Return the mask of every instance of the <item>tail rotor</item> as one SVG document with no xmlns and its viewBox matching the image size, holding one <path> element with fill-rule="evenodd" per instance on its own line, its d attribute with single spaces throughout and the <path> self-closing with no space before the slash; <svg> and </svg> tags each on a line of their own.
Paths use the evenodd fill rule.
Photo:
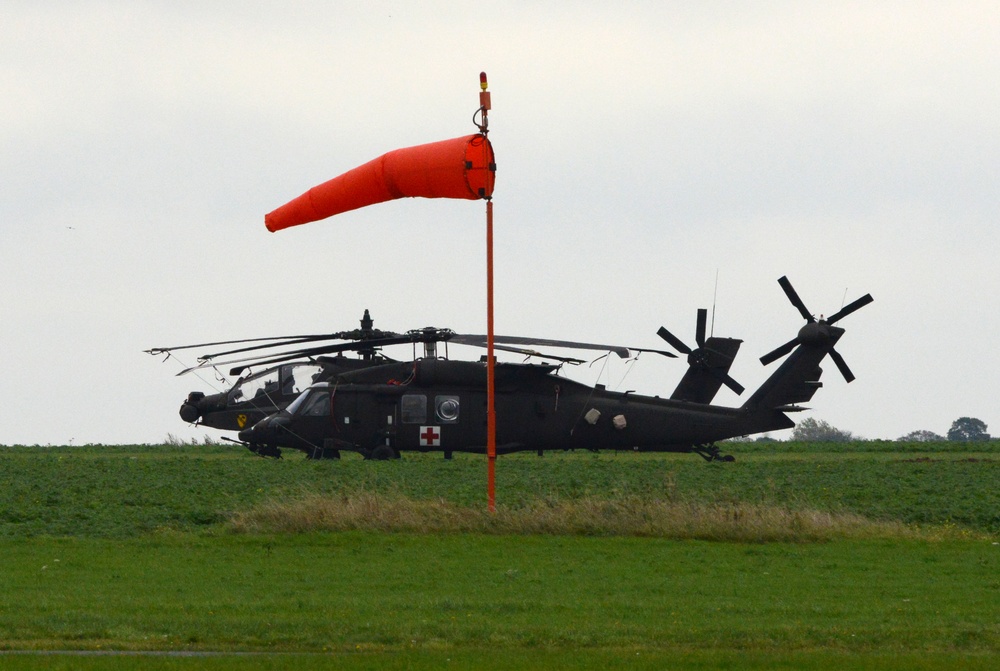
<svg viewBox="0 0 1000 671">
<path fill-rule="evenodd" d="M 871 295 L 867 294 L 847 305 L 830 317 L 817 320 L 805 305 L 786 276 L 782 276 L 778 281 L 788 299 L 806 321 L 796 337 L 760 358 L 762 364 L 767 365 L 783 357 L 801 344 L 824 345 L 831 341 L 832 332 L 830 327 L 838 321 L 875 300 Z M 847 382 L 853 381 L 855 377 L 844 359 L 834 348 L 830 346 L 829 355 Z"/>
<path fill-rule="evenodd" d="M 702 308 L 697 310 L 697 316 L 695 340 L 697 347 L 693 349 L 661 325 L 656 334 L 663 339 L 678 351 L 687 355 L 689 365 L 693 370 L 706 372 L 728 387 L 738 395 L 744 391 L 744 387 L 727 374 L 728 369 L 732 362 L 733 358 L 729 353 L 716 350 L 712 348 L 712 341 L 723 339 L 710 338 L 706 341 L 707 310 Z"/>
</svg>

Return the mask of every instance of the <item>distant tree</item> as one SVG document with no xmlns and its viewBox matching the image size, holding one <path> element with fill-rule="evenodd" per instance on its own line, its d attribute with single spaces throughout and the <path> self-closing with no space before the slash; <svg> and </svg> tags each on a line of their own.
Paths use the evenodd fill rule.
<svg viewBox="0 0 1000 671">
<path fill-rule="evenodd" d="M 987 432 L 987 425 L 980 419 L 969 417 L 962 417 L 955 420 L 952 425 L 947 434 L 948 441 L 986 441 L 990 440 L 990 436 Z"/>
<path fill-rule="evenodd" d="M 812 418 L 806 418 L 797 424 L 792 433 L 792 440 L 807 442 L 848 442 L 857 438 L 850 432 L 838 429 L 825 421 Z"/>
<path fill-rule="evenodd" d="M 943 442 L 945 437 L 928 430 L 916 430 L 897 439 L 898 442 Z"/>
</svg>

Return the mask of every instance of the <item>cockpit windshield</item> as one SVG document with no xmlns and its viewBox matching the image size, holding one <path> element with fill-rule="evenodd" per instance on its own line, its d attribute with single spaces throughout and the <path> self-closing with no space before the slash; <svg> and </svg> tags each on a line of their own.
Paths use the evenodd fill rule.
<svg viewBox="0 0 1000 671">
<path fill-rule="evenodd" d="M 299 393 L 309 387 L 323 370 L 321 365 L 309 363 L 297 363 L 269 369 L 248 377 L 238 382 L 231 391 L 228 397 L 228 405 L 235 405 L 254 402 L 275 405 L 281 400 L 279 396 L 290 396 Z"/>
<path fill-rule="evenodd" d="M 276 398 L 279 391 L 280 369 L 274 368 L 246 378 L 237 383 L 231 391 L 228 398 L 229 405 L 241 404 L 252 402 L 268 402 L 268 398 Z"/>
<path fill-rule="evenodd" d="M 306 414 L 329 414 L 330 400 L 330 391 L 327 384 L 322 384 L 316 389 L 308 390 L 299 395 L 286 409 L 288 413 L 294 415 L 299 413 L 300 408 L 307 407 Z"/>
</svg>

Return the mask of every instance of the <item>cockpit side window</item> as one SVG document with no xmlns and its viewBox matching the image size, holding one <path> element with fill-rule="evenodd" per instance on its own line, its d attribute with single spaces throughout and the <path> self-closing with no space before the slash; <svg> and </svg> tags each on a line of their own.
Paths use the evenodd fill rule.
<svg viewBox="0 0 1000 671">
<path fill-rule="evenodd" d="M 329 392 L 325 390 L 316 390 L 310 395 L 303 407 L 301 415 L 315 417 L 331 415 L 331 397 Z"/>
</svg>

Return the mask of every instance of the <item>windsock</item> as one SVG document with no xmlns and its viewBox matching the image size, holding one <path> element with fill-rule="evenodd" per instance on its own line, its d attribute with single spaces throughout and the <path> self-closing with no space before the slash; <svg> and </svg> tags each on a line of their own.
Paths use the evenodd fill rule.
<svg viewBox="0 0 1000 671">
<path fill-rule="evenodd" d="M 482 133 L 392 151 L 313 188 L 265 216 L 265 227 L 272 232 L 322 219 L 373 204 L 404 197 L 474 199 L 491 198 L 494 186 L 496 165 L 492 145 Z"/>
</svg>

